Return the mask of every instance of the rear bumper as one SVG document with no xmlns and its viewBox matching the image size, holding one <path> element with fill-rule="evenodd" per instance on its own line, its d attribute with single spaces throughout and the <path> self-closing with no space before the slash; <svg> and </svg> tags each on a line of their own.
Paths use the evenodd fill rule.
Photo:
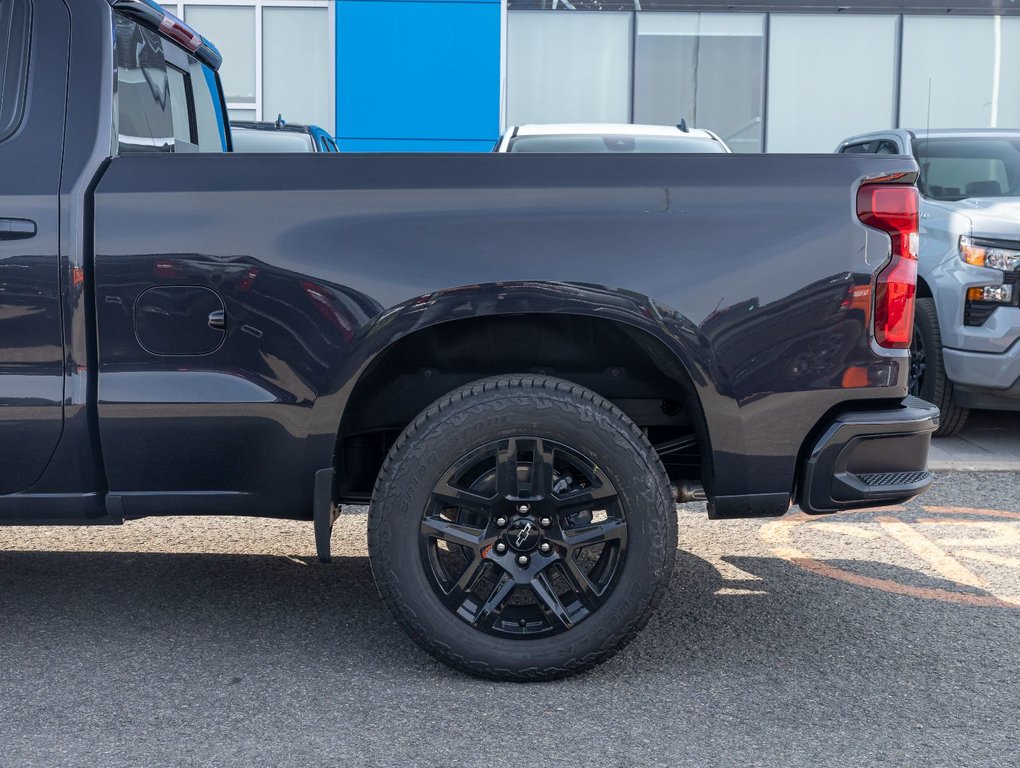
<svg viewBox="0 0 1020 768">
<path fill-rule="evenodd" d="M 926 469 L 931 433 L 937 428 L 939 412 L 936 406 L 914 397 L 908 397 L 895 407 L 873 411 L 847 412 L 832 419 L 815 442 L 804 462 L 797 501 L 805 512 L 816 514 L 855 508 L 899 503 L 924 492 L 932 483 L 932 474 Z"/>
</svg>

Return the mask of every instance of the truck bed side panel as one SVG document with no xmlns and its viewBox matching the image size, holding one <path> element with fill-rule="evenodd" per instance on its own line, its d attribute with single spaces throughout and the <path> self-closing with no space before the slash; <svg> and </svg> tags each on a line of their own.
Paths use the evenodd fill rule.
<svg viewBox="0 0 1020 768">
<path fill-rule="evenodd" d="M 865 229 L 854 217 L 855 185 L 865 177 L 917 170 L 907 158 L 853 156 L 560 156 L 494 155 L 137 156 L 114 159 L 96 190 L 95 265 L 99 347 L 99 415 L 111 492 L 218 493 L 228 509 L 290 515 L 304 514 L 311 497 L 311 472 L 329 465 L 340 415 L 357 375 L 387 342 L 431 323 L 484 314 L 545 311 L 611 316 L 648 331 L 667 344 L 689 372 L 710 423 L 717 494 L 790 493 L 800 444 L 831 408 L 854 400 L 904 396 L 907 353 L 880 353 L 870 340 L 868 285 L 888 254 L 888 240 Z M 218 347 L 167 354 L 138 343 L 139 317 L 163 321 L 160 338 L 203 324 L 209 291 L 223 302 L 227 326 Z M 155 286 L 170 287 L 174 303 L 154 306 L 145 292 Z"/>
</svg>

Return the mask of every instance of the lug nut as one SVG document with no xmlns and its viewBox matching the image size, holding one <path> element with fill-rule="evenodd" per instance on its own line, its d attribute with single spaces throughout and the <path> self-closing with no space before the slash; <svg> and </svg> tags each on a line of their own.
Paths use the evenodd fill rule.
<svg viewBox="0 0 1020 768">
<path fill-rule="evenodd" d="M 527 504 L 521 504 L 517 506 L 517 511 L 521 514 L 527 514 L 530 510 L 530 506 Z"/>
<path fill-rule="evenodd" d="M 495 519 L 495 525 L 501 528 L 506 526 L 508 521 L 506 517 L 500 516 Z"/>
<path fill-rule="evenodd" d="M 548 554 L 552 548 L 549 542 L 543 541 L 539 546 L 539 550 L 544 554 Z"/>
<path fill-rule="evenodd" d="M 521 555 L 517 556 L 517 564 L 522 567 L 526 567 L 530 561 L 527 555 Z"/>
<path fill-rule="evenodd" d="M 545 527 L 549 527 L 552 523 L 552 519 L 547 516 L 540 518 L 539 522 L 540 526 Z"/>
<path fill-rule="evenodd" d="M 499 554 L 504 554 L 507 550 L 507 544 L 501 541 L 495 544 L 494 547 L 495 551 Z"/>
</svg>

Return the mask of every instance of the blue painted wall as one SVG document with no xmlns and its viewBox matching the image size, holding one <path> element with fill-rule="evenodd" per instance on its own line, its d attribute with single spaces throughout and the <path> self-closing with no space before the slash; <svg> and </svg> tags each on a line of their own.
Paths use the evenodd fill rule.
<svg viewBox="0 0 1020 768">
<path fill-rule="evenodd" d="M 337 0 L 336 25 L 336 134 L 342 151 L 489 151 L 499 135 L 501 7 L 500 0 Z"/>
</svg>

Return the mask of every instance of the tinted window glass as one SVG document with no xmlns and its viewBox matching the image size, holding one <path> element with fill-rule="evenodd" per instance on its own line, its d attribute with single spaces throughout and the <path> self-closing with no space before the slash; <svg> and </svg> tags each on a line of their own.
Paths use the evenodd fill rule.
<svg viewBox="0 0 1020 768">
<path fill-rule="evenodd" d="M 721 153 L 725 151 L 720 143 L 712 139 L 696 137 L 640 136 L 610 135 L 564 135 L 560 136 L 529 136 L 517 137 L 510 142 L 508 151 L 516 153 L 524 152 L 545 153 L 608 153 L 612 152 L 635 153 Z"/>
<path fill-rule="evenodd" d="M 192 88 L 199 151 L 204 152 L 226 152 L 226 121 L 222 112 L 219 87 L 215 73 L 195 59 L 190 59 L 190 80 Z"/>
<path fill-rule="evenodd" d="M 845 147 L 841 152 L 848 154 L 860 154 L 864 153 L 871 154 L 898 154 L 898 148 L 894 142 L 887 140 L 874 140 L 866 142 L 858 143 Z"/>
<path fill-rule="evenodd" d="M 171 111 L 170 89 L 161 38 L 156 34 L 121 16 L 115 15 L 117 74 L 117 116 L 118 148 L 120 153 L 141 152 L 173 152 L 174 126 Z"/>
<path fill-rule="evenodd" d="M 914 151 L 921 171 L 918 183 L 920 189 L 928 198 L 952 200 L 974 197 L 997 197 L 1020 196 L 1020 137 L 988 139 L 962 137 L 946 139 L 915 140 Z"/>
<path fill-rule="evenodd" d="M 20 121 L 23 110 L 28 62 L 28 50 L 30 26 L 30 7 L 27 0 L 0 0 L 0 142 L 15 131 Z"/>
<path fill-rule="evenodd" d="M 175 142 L 182 142 L 193 143 L 193 133 L 188 106 L 188 90 L 190 85 L 187 76 L 175 67 L 167 66 L 167 74 L 171 105 L 173 132 Z"/>
</svg>

